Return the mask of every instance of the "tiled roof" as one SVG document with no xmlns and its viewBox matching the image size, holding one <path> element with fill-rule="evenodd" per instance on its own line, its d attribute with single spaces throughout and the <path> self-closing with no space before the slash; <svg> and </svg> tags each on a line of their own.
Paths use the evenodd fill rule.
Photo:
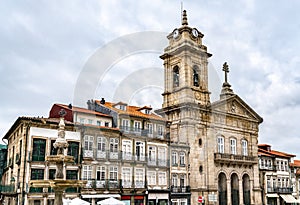
<svg viewBox="0 0 300 205">
<path fill-rule="evenodd" d="M 258 154 L 263 156 L 276 157 L 280 157 L 289 158 L 297 156 L 295 155 L 286 153 L 274 150 L 270 150 L 272 149 L 268 150 L 263 149 L 260 147 L 266 146 L 270 146 L 265 144 L 264 144 L 262 145 L 257 145 L 259 146 L 258 150 Z"/>
<path fill-rule="evenodd" d="M 70 109 L 68 105 L 60 104 L 55 104 L 57 105 L 63 108 L 63 109 L 70 110 L 72 110 L 74 112 L 78 112 L 82 113 L 91 114 L 99 116 L 112 118 L 112 116 L 98 112 L 84 108 L 73 106 L 72 107 L 71 109 Z"/>
<path fill-rule="evenodd" d="M 144 109 L 150 109 L 150 107 L 145 106 L 141 107 L 129 105 L 126 106 L 126 110 L 123 110 L 116 108 L 116 105 L 121 105 L 119 104 L 126 105 L 126 103 L 124 103 L 118 102 L 120 103 L 105 102 L 105 104 L 101 104 L 99 100 L 95 100 L 96 103 L 100 105 L 102 105 L 116 112 L 120 115 L 124 114 L 125 115 L 137 117 L 145 118 L 162 121 L 166 121 L 165 119 L 160 116 L 153 113 L 147 114 L 146 114 L 140 111 Z"/>
<path fill-rule="evenodd" d="M 294 160 L 293 164 L 292 162 L 291 165 L 291 166 L 296 167 L 300 167 L 300 160 Z"/>
</svg>

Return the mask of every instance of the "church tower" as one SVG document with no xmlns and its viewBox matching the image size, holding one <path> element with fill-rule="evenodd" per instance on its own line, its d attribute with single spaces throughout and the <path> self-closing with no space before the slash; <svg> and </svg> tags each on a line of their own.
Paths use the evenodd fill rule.
<svg viewBox="0 0 300 205">
<path fill-rule="evenodd" d="M 169 46 L 164 50 L 164 54 L 159 57 L 164 60 L 165 78 L 165 89 L 163 95 L 164 97 L 163 108 L 167 108 L 171 106 L 179 106 L 188 103 L 199 104 L 202 106 L 206 106 L 210 103 L 208 87 L 208 58 L 212 55 L 207 52 L 207 48 L 202 43 L 203 34 L 195 28 L 188 27 L 188 24 L 186 11 L 184 9 L 182 16 L 182 24 L 180 28 L 176 28 L 167 37 L 169 41 Z"/>
</svg>

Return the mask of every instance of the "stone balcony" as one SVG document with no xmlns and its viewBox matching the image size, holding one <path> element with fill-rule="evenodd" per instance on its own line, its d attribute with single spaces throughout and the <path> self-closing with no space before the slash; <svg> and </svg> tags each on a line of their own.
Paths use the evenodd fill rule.
<svg viewBox="0 0 300 205">
<path fill-rule="evenodd" d="M 235 165 L 250 165 L 257 164 L 258 162 L 258 158 L 254 156 L 250 156 L 238 155 L 222 153 L 215 153 L 214 155 L 214 159 L 216 163 L 228 164 Z"/>
</svg>

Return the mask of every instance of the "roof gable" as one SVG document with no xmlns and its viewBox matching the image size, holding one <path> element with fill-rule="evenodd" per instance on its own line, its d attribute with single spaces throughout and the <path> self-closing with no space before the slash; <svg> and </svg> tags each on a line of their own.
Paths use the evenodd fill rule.
<svg viewBox="0 0 300 205">
<path fill-rule="evenodd" d="M 227 98 L 223 99 L 222 99 L 212 103 L 210 107 L 213 113 L 216 112 L 214 113 L 226 114 L 234 116 L 246 118 L 253 121 L 257 121 L 259 123 L 263 122 L 263 118 L 258 115 L 250 106 L 241 99 L 238 95 L 235 94 Z"/>
</svg>

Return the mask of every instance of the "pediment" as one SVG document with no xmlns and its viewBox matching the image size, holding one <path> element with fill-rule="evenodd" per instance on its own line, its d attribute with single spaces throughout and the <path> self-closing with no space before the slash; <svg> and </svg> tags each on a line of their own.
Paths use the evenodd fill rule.
<svg viewBox="0 0 300 205">
<path fill-rule="evenodd" d="M 249 120 L 256 121 L 260 124 L 263 120 L 263 118 L 258 115 L 250 106 L 237 95 L 233 95 L 227 98 L 216 101 L 211 104 L 211 109 L 212 113 L 227 115 L 245 118 Z"/>
</svg>

